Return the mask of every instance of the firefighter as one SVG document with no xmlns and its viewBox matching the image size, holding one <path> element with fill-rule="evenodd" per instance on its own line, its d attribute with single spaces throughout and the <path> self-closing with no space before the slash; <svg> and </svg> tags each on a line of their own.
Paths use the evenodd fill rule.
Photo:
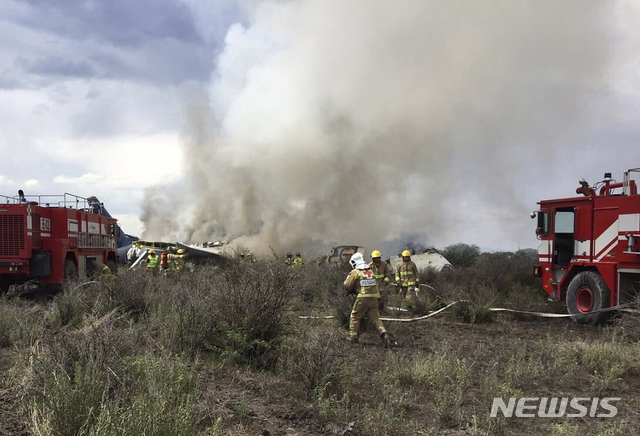
<svg viewBox="0 0 640 436">
<path fill-rule="evenodd" d="M 303 259 L 300 252 L 296 252 L 296 256 L 293 262 L 293 265 L 299 267 L 303 265 L 304 263 Z"/>
<path fill-rule="evenodd" d="M 177 253 L 174 257 L 174 264 L 173 268 L 176 272 L 180 272 L 184 270 L 186 266 L 186 255 L 184 249 L 179 249 L 178 248 Z"/>
<path fill-rule="evenodd" d="M 112 272 L 108 265 L 107 265 L 103 263 L 99 268 L 99 270 L 98 277 L 101 279 L 112 275 Z"/>
<path fill-rule="evenodd" d="M 148 273 L 149 271 L 152 275 L 156 275 L 157 273 L 159 261 L 159 257 L 156 253 L 155 249 L 150 249 L 147 258 L 147 266 L 146 266 Z"/>
<path fill-rule="evenodd" d="M 379 310 L 383 312 L 387 298 L 386 285 L 390 282 L 391 268 L 386 262 L 381 261 L 381 252 L 378 250 L 374 250 L 371 254 L 372 262 L 369 263 L 369 266 L 372 271 L 377 282 L 380 294 L 379 306 Z"/>
<path fill-rule="evenodd" d="M 396 275 L 395 277 L 397 289 L 396 290 L 401 294 L 403 298 L 410 298 L 414 295 L 417 295 L 417 292 L 419 284 L 419 278 L 417 266 L 411 260 L 411 254 L 409 250 L 404 250 L 402 253 L 402 261 L 396 266 Z"/>
<path fill-rule="evenodd" d="M 97 276 L 98 280 L 105 284 L 109 286 L 113 286 L 114 282 L 114 275 L 108 265 L 98 261 L 97 265 L 97 272 L 98 272 Z"/>
<path fill-rule="evenodd" d="M 293 256 L 291 252 L 287 252 L 286 258 L 285 260 L 285 264 L 289 266 L 292 266 L 294 262 Z"/>
<path fill-rule="evenodd" d="M 397 345 L 390 334 L 386 330 L 379 316 L 378 301 L 380 296 L 378 290 L 377 282 L 372 271 L 369 266 L 365 261 L 361 253 L 356 253 L 350 257 L 349 262 L 353 269 L 344 282 L 344 286 L 348 292 L 356 294 L 356 300 L 352 309 L 350 318 L 349 335 L 348 340 L 352 343 L 358 343 L 360 320 L 365 316 L 374 324 L 387 348 Z"/>
<path fill-rule="evenodd" d="M 159 270 L 161 274 L 165 274 L 166 276 L 166 272 L 168 269 L 168 254 L 169 254 L 167 250 L 160 252 L 160 257 Z"/>
</svg>

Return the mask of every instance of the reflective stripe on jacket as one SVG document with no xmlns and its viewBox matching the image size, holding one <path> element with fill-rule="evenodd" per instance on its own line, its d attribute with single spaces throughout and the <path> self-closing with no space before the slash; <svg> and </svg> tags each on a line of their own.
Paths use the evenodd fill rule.
<svg viewBox="0 0 640 436">
<path fill-rule="evenodd" d="M 381 261 L 377 267 L 373 261 L 369 263 L 369 266 L 379 284 L 384 281 L 384 283 L 389 283 L 390 269 L 389 265 L 385 262 Z"/>
<path fill-rule="evenodd" d="M 406 262 L 403 260 L 397 265 L 396 272 L 396 282 L 405 287 L 414 286 L 418 286 L 419 282 L 418 270 L 414 262 L 410 261 Z"/>
<path fill-rule="evenodd" d="M 158 263 L 159 257 L 156 255 L 149 255 L 147 258 L 147 268 L 151 269 L 155 269 L 158 265 Z"/>
<path fill-rule="evenodd" d="M 354 269 L 349 274 L 344 283 L 345 288 L 350 291 L 355 291 L 357 294 L 357 298 L 380 298 L 377 283 L 372 271 L 370 269 L 362 270 Z"/>
</svg>

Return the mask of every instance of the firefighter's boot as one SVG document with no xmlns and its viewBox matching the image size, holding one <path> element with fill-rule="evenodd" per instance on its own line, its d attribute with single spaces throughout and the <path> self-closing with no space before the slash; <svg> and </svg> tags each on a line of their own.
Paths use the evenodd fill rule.
<svg viewBox="0 0 640 436">
<path fill-rule="evenodd" d="M 381 333 L 381 337 L 383 341 L 385 348 L 393 348 L 398 346 L 398 344 L 397 343 L 389 332 Z"/>
</svg>

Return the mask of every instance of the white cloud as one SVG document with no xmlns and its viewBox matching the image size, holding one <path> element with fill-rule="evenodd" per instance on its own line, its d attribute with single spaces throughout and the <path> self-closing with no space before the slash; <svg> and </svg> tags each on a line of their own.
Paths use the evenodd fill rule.
<svg viewBox="0 0 640 436">
<path fill-rule="evenodd" d="M 10 179 L 5 176 L 1 175 L 0 176 L 0 186 L 10 186 L 14 184 L 14 182 Z"/>
<path fill-rule="evenodd" d="M 29 179 L 24 182 L 24 186 L 27 187 L 31 187 L 35 186 L 39 184 L 39 181 L 36 179 Z"/>
<path fill-rule="evenodd" d="M 53 183 L 68 184 L 87 183 L 95 183 L 104 178 L 99 175 L 89 173 L 78 177 L 70 177 L 62 175 L 54 177 Z"/>
<path fill-rule="evenodd" d="M 182 156 L 178 134 L 151 134 L 149 135 L 122 135 L 103 138 L 93 139 L 90 148 L 84 145 L 85 141 L 77 139 L 70 139 L 58 142 L 57 146 L 47 149 L 53 160 L 57 156 L 63 156 L 65 163 L 84 168 L 90 172 L 78 177 L 58 176 L 54 178 L 54 183 L 87 183 L 102 188 L 116 189 L 121 188 L 141 189 L 150 186 L 162 185 L 170 183 L 179 179 L 182 173 Z"/>
<path fill-rule="evenodd" d="M 122 214 L 113 214 L 112 216 L 118 220 L 120 226 L 125 233 L 136 236 L 141 236 L 143 229 L 143 225 L 138 215 L 129 213 Z"/>
</svg>

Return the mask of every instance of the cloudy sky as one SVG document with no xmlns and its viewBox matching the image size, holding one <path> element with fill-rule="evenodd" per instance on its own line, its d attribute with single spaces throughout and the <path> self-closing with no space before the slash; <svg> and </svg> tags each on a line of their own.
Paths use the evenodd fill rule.
<svg viewBox="0 0 640 436">
<path fill-rule="evenodd" d="M 98 196 L 129 233 L 172 239 L 240 239 L 245 246 L 310 247 L 316 242 L 378 243 L 395 250 L 394 241 L 414 239 L 440 248 L 457 241 L 506 250 L 537 246 L 528 214 L 540 199 L 573 195 L 580 177 L 595 183 L 607 170 L 620 180 L 624 169 L 640 166 L 640 11 L 635 1 L 457 1 L 451 2 L 299 0 L 277 1 L 189 0 L 0 0 L 0 194 L 13 195 L 21 188 L 28 194 L 72 193 Z"/>
</svg>

